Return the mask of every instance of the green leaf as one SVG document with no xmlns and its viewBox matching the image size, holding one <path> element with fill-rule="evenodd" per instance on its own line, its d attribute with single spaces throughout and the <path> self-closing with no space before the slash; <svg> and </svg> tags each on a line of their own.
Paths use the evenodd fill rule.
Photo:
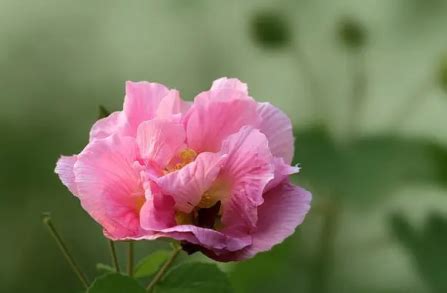
<svg viewBox="0 0 447 293">
<path fill-rule="evenodd" d="M 140 278 L 147 277 L 157 272 L 161 265 L 169 258 L 170 254 L 170 252 L 165 250 L 159 250 L 149 255 L 144 258 L 137 264 L 134 275 L 136 278 Z"/>
<path fill-rule="evenodd" d="M 414 264 L 433 292 L 447 292 L 447 281 L 446 277 L 447 258 L 445 254 L 445 247 L 447 247 L 447 218 L 435 213 L 431 213 L 422 229 L 416 229 L 412 227 L 406 218 L 398 214 L 393 216 L 390 223 L 391 229 L 399 243 L 405 248 Z"/>
<path fill-rule="evenodd" d="M 226 274 L 221 271 L 215 264 L 197 263 L 186 263 L 176 267 L 169 271 L 163 280 L 155 288 L 155 292 L 160 293 L 210 293 L 208 292 L 217 293 L 222 293 L 233 292 L 229 281 Z"/>
<path fill-rule="evenodd" d="M 107 117 L 111 114 L 109 110 L 107 110 L 105 106 L 101 105 L 99 106 L 99 110 L 98 119 L 99 119 Z"/>
<path fill-rule="evenodd" d="M 115 273 L 115 269 L 112 267 L 108 265 L 101 263 L 97 263 L 96 265 L 96 269 L 101 272 L 114 273 Z"/>
<path fill-rule="evenodd" d="M 109 274 L 97 278 L 90 287 L 87 291 L 87 293 L 124 293 L 122 292 L 129 293 L 145 293 L 145 289 L 134 279 L 117 273 Z"/>
<path fill-rule="evenodd" d="M 447 176 L 447 169 L 443 163 L 447 162 L 447 152 L 443 149 L 423 140 L 418 139 L 400 138 L 389 136 L 376 136 L 360 138 L 347 145 L 338 144 L 329 134 L 327 129 L 309 129 L 296 135 L 297 139 L 295 160 L 304 168 L 297 177 L 299 182 L 315 193 L 347 199 L 352 203 L 368 204 L 380 198 L 385 197 L 397 187 L 410 183 L 430 183 L 445 184 Z"/>
</svg>

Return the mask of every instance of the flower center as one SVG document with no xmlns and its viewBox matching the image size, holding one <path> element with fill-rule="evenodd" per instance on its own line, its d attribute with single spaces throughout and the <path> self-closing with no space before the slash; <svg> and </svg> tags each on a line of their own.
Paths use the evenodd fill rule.
<svg viewBox="0 0 447 293">
<path fill-rule="evenodd" d="M 189 214 L 181 212 L 176 212 L 176 221 L 178 225 L 195 225 L 203 228 L 214 229 L 220 229 L 221 227 L 220 216 L 221 204 L 220 200 L 210 207 L 206 208 L 201 208 L 197 207 Z"/>
<path fill-rule="evenodd" d="M 139 213 L 146 200 L 144 195 L 139 195 L 134 197 L 135 211 L 136 209 L 137 213 Z"/>
<path fill-rule="evenodd" d="M 202 196 L 200 201 L 191 213 L 176 212 L 176 221 L 178 225 L 184 225 L 191 224 L 210 229 L 219 229 L 223 227 L 220 220 L 222 212 L 222 205 L 226 203 L 227 198 L 230 193 L 230 185 L 224 180 L 217 180 Z"/>
<path fill-rule="evenodd" d="M 196 206 L 199 208 L 209 208 L 213 206 L 218 202 L 220 201 L 225 202 L 226 197 L 227 197 L 230 192 L 230 188 L 229 184 L 227 184 L 225 180 L 218 180 L 214 182 L 212 186 L 205 192 L 204 192 L 200 201 L 198 205 Z"/>
<path fill-rule="evenodd" d="M 180 152 L 171 162 L 169 166 L 166 167 L 165 172 L 168 173 L 176 171 L 181 169 L 188 164 L 194 161 L 197 156 L 197 154 L 194 150 L 189 148 L 186 148 Z"/>
</svg>

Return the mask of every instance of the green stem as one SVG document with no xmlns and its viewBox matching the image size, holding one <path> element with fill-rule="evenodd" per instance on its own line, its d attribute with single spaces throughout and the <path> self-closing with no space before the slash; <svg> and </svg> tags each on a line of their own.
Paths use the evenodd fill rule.
<svg viewBox="0 0 447 293">
<path fill-rule="evenodd" d="M 134 243 L 133 241 L 129 241 L 128 244 L 128 260 L 127 271 L 129 276 L 132 277 L 133 275 L 134 257 Z"/>
<path fill-rule="evenodd" d="M 322 99 L 321 94 L 316 77 L 311 64 L 307 57 L 301 48 L 297 41 L 293 45 L 293 49 L 294 51 L 298 69 L 303 77 L 307 87 L 309 91 L 309 95 L 313 104 L 315 117 L 317 117 L 319 123 L 324 123 L 325 118 L 324 117 L 327 113 L 325 103 Z"/>
<path fill-rule="evenodd" d="M 42 215 L 42 221 L 48 228 L 51 235 L 52 235 L 59 247 L 64 256 L 72 269 L 84 287 L 87 288 L 89 287 L 89 283 L 87 278 L 84 273 L 80 270 L 80 268 L 69 251 L 68 251 L 67 247 L 59 234 L 55 228 L 52 222 L 51 215 L 48 213 L 46 213 Z"/>
<path fill-rule="evenodd" d="M 180 245 L 177 245 L 174 249 L 171 256 L 170 257 L 163 265 L 160 269 L 147 287 L 147 292 L 152 292 L 155 286 L 161 279 L 164 275 L 169 267 L 170 267 L 182 249 Z"/>
<path fill-rule="evenodd" d="M 367 89 L 367 79 L 365 54 L 363 51 L 353 52 L 352 77 L 353 83 L 352 87 L 351 98 L 350 102 L 352 106 L 350 110 L 350 118 L 348 122 L 348 127 L 349 133 L 348 138 L 352 140 L 357 136 L 358 128 L 363 107 L 366 99 Z"/>
<path fill-rule="evenodd" d="M 333 254 L 334 244 L 336 236 L 339 213 L 338 208 L 333 203 L 329 202 L 323 220 L 323 226 L 320 235 L 318 251 L 318 256 L 315 265 L 315 270 L 313 275 L 313 279 L 311 283 L 311 292 L 320 293 L 328 292 L 329 288 L 329 284 L 328 283 L 333 261 Z"/>
<path fill-rule="evenodd" d="M 115 271 L 118 273 L 120 273 L 120 269 L 118 259 L 116 253 L 115 245 L 114 241 L 110 240 L 109 241 L 109 246 L 112 258 L 112 261 L 114 265 Z"/>
<path fill-rule="evenodd" d="M 410 118 L 419 110 L 421 109 L 423 102 L 427 101 L 424 99 L 433 87 L 433 84 L 430 78 L 429 80 L 423 82 L 407 99 L 404 103 L 399 109 L 397 113 L 393 116 L 392 120 L 391 125 L 397 128 L 399 128 Z"/>
</svg>

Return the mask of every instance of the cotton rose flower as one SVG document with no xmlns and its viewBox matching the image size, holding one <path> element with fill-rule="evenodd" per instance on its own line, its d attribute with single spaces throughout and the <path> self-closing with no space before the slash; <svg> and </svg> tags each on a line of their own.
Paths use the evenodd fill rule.
<svg viewBox="0 0 447 293">
<path fill-rule="evenodd" d="M 183 101 L 178 92 L 158 83 L 140 82 L 127 82 L 123 109 L 97 121 L 91 129 L 89 142 L 80 154 L 67 157 L 61 157 L 55 170 L 61 180 L 78 199 L 90 216 L 103 227 L 105 236 L 113 240 L 172 238 L 180 241 L 190 250 L 199 250 L 215 260 L 228 261 L 250 258 L 259 252 L 268 250 L 288 237 L 303 220 L 310 207 L 311 194 L 302 188 L 291 184 L 288 177 L 300 170 L 291 164 L 294 151 L 294 139 L 290 120 L 282 111 L 268 103 L 258 103 L 248 94 L 247 85 L 236 79 L 221 78 L 215 81 L 210 89 L 196 96 L 193 103 Z"/>
</svg>

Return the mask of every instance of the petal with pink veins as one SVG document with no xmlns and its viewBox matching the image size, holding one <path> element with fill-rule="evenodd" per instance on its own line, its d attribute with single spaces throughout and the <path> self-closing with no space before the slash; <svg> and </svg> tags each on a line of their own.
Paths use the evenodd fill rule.
<svg viewBox="0 0 447 293">
<path fill-rule="evenodd" d="M 198 205 L 204 193 L 209 189 L 216 179 L 226 160 L 226 155 L 205 152 L 198 155 L 196 159 L 179 170 L 169 173 L 166 175 L 156 179 L 156 183 L 164 194 L 171 195 L 174 199 L 176 203 L 176 209 L 185 213 L 190 213 L 194 207 Z"/>
<path fill-rule="evenodd" d="M 137 132 L 137 142 L 140 152 L 142 158 L 148 160 L 155 162 L 162 168 L 165 167 L 184 144 L 185 140 L 185 133 L 182 125 L 179 123 L 164 119 L 154 119 L 141 123 Z"/>
<path fill-rule="evenodd" d="M 167 119 L 171 117 L 175 114 L 178 114 L 185 113 L 190 106 L 190 104 L 189 103 L 182 100 L 178 91 L 176 90 L 172 90 L 161 100 L 156 113 L 156 117 L 159 118 L 163 118 Z"/>
<path fill-rule="evenodd" d="M 128 81 L 126 84 L 126 94 L 123 109 L 128 121 L 127 135 L 135 136 L 138 127 L 141 122 L 149 120 L 155 117 L 158 108 L 160 103 L 165 96 L 171 93 L 169 89 L 163 85 L 158 83 L 142 82 L 134 82 Z"/>
<path fill-rule="evenodd" d="M 77 155 L 72 155 L 74 156 L 61 156 L 61 157 L 58 161 L 56 166 L 55 173 L 57 173 L 62 182 L 69 190 L 72 194 L 77 195 L 78 193 L 77 185 L 76 185 L 74 172 L 73 170 L 75 162 L 76 164 L 77 159 Z"/>
<path fill-rule="evenodd" d="M 158 230 L 168 228 L 176 225 L 175 218 L 175 208 L 174 210 L 175 202 L 171 196 L 160 193 L 157 186 L 154 184 L 150 184 L 150 189 L 146 191 L 146 201 L 141 209 L 140 216 L 140 222 L 143 229 L 148 230 Z"/>
<path fill-rule="evenodd" d="M 100 139 L 105 138 L 115 133 L 117 133 L 126 128 L 127 122 L 126 118 L 123 112 L 118 111 L 112 113 L 107 117 L 97 120 L 90 130 L 90 141 L 93 141 L 95 139 Z"/>
<path fill-rule="evenodd" d="M 261 118 L 258 128 L 265 134 L 269 142 L 269 146 L 273 156 L 283 158 L 286 164 L 291 164 L 294 153 L 294 139 L 291 122 L 287 115 L 283 112 L 269 103 L 259 103 L 257 109 L 257 113 Z"/>
<path fill-rule="evenodd" d="M 284 162 L 283 158 L 279 157 L 277 157 L 273 159 L 274 171 L 274 178 L 269 182 L 265 188 L 264 192 L 266 192 L 275 187 L 280 183 L 282 182 L 291 175 L 294 174 L 298 173 L 300 169 L 298 166 L 293 166 L 289 165 Z"/>
<path fill-rule="evenodd" d="M 230 236 L 218 231 L 199 227 L 192 225 L 179 225 L 174 227 L 162 230 L 154 234 L 160 234 L 160 237 L 171 237 L 178 240 L 185 240 L 193 244 L 199 245 L 207 249 L 215 251 L 225 251 L 229 252 L 238 251 L 248 246 L 253 242 L 250 236 L 241 237 L 239 238 Z"/>
<path fill-rule="evenodd" d="M 233 252 L 224 252 L 219 254 L 212 251 L 205 253 L 210 257 L 219 261 L 236 261 L 250 258 L 259 252 L 268 251 L 275 245 L 280 243 L 293 234 L 297 226 L 301 224 L 310 208 L 310 204 L 312 197 L 311 193 L 300 187 L 290 184 L 287 180 L 265 194 L 265 202 L 259 207 L 258 214 L 259 218 L 256 229 L 252 235 L 252 244 L 242 250 Z"/>
<path fill-rule="evenodd" d="M 245 125 L 255 125 L 259 123 L 258 117 L 256 111 L 256 102 L 239 91 L 229 90 L 217 90 L 202 93 L 197 96 L 193 105 L 186 114 L 184 120 L 187 136 L 187 140 L 188 146 L 198 152 L 210 151 L 215 152 L 219 151 L 223 140 L 230 135 L 237 132 Z"/>
<path fill-rule="evenodd" d="M 223 143 L 221 153 L 228 155 L 228 159 L 220 175 L 222 179 L 231 183 L 231 190 L 227 200 L 223 202 L 223 210 L 222 221 L 227 232 L 236 233 L 249 233 L 256 226 L 257 218 L 257 208 L 263 201 L 263 191 L 268 182 L 273 179 L 274 173 L 272 162 L 273 158 L 270 152 L 267 139 L 259 130 L 249 127 L 243 127 L 239 132 L 228 137 Z"/>
<path fill-rule="evenodd" d="M 265 201 L 259 208 L 258 214 L 259 218 L 256 231 L 253 235 L 253 243 L 246 251 L 244 258 L 250 257 L 259 252 L 269 250 L 275 245 L 281 242 L 294 233 L 296 227 L 302 223 L 306 215 L 309 210 L 312 197 L 311 193 L 301 187 L 290 184 L 287 180 L 264 195 Z"/>
<path fill-rule="evenodd" d="M 244 83 L 239 80 L 240 79 L 223 77 L 222 78 L 215 80 L 212 85 L 211 90 L 227 89 L 231 89 L 243 92 L 244 94 L 248 95 L 248 89 L 247 84 Z"/>
<path fill-rule="evenodd" d="M 144 201 L 144 191 L 140 178 L 141 166 L 135 160 L 137 156 L 137 146 L 132 138 L 114 135 L 105 139 L 93 141 L 78 155 L 78 159 L 74 166 L 74 173 L 78 191 L 78 196 L 84 209 L 105 229 L 105 234 L 112 239 L 121 239 L 137 236 L 141 231 L 139 220 L 139 211 Z"/>
</svg>

